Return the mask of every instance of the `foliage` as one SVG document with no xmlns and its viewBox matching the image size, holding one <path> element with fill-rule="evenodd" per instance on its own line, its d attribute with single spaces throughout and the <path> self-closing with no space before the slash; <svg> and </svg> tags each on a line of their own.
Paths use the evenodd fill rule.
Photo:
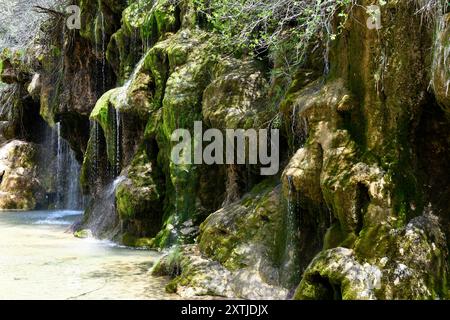
<svg viewBox="0 0 450 320">
<path fill-rule="evenodd" d="M 416 0 L 416 5 L 418 9 L 417 13 L 421 14 L 427 18 L 429 20 L 433 20 L 433 18 L 438 17 L 445 13 L 449 11 L 450 5 L 450 1 L 446 0 Z"/>
<path fill-rule="evenodd" d="M 46 15 L 36 14 L 35 6 L 50 7 L 54 6 L 58 0 L 0 0 L 0 50 L 6 48 L 10 48 L 13 50 L 22 49 L 27 47 L 32 43 L 41 23 L 46 19 Z"/>
<path fill-rule="evenodd" d="M 274 52 L 287 52 L 291 53 L 283 57 L 286 65 L 295 65 L 304 61 L 306 53 L 313 42 L 333 40 L 343 27 L 353 4 L 354 0 L 276 0 L 195 0 L 199 10 L 205 15 L 214 28 L 223 35 L 224 44 L 232 48 L 251 51 L 249 53 L 258 55 L 267 51 Z M 337 16 L 343 19 L 337 27 L 333 27 L 333 19 Z"/>
</svg>

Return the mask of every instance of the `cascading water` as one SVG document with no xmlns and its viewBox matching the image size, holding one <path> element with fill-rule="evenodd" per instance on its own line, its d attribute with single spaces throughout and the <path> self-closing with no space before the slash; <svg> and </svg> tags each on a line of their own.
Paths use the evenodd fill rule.
<svg viewBox="0 0 450 320">
<path fill-rule="evenodd" d="M 91 121 L 90 124 L 92 135 L 92 140 L 94 152 L 92 167 L 93 171 L 93 175 L 91 177 L 91 183 L 95 188 L 97 190 L 99 176 L 100 176 L 99 164 L 100 158 L 100 152 L 99 148 L 100 140 L 100 129 L 99 124 L 95 121 Z"/>
<path fill-rule="evenodd" d="M 291 132 L 290 151 L 293 155 L 298 149 L 298 148 L 303 147 L 308 135 L 308 123 L 305 117 L 300 116 L 300 117 L 296 116 L 298 115 L 297 105 L 294 105 L 292 110 L 291 119 L 291 129 L 290 127 Z"/>
<path fill-rule="evenodd" d="M 114 125 L 115 143 L 115 165 L 114 172 L 116 177 L 120 175 L 121 167 L 122 136 L 122 125 L 121 108 L 127 108 L 128 104 L 128 92 L 132 82 L 136 77 L 139 71 L 142 67 L 145 61 L 145 56 L 137 64 L 135 69 L 129 79 L 125 82 L 123 86 L 119 88 L 119 91 L 117 95 L 117 101 L 115 111 L 115 121 Z"/>
<path fill-rule="evenodd" d="M 107 239 L 112 239 L 119 233 L 121 228 L 115 206 L 115 193 L 117 186 L 126 178 L 123 176 L 119 176 L 99 193 L 97 195 L 89 216 L 88 222 L 84 225 L 84 228 L 89 229 L 95 237 Z"/>
<path fill-rule="evenodd" d="M 102 92 L 106 92 L 106 41 L 105 26 L 105 22 L 104 15 L 102 11 L 100 11 L 101 27 L 102 36 L 101 39 L 101 47 L 102 53 L 101 51 L 102 75 Z"/>
<path fill-rule="evenodd" d="M 179 229 L 179 225 L 180 215 L 178 202 L 179 200 L 179 195 L 178 186 L 176 185 L 174 186 L 175 192 L 175 213 L 174 218 L 172 222 L 168 227 L 169 233 L 170 231 L 169 242 L 174 246 L 173 248 L 177 247 L 180 239 Z"/>
<path fill-rule="evenodd" d="M 287 212 L 285 220 L 285 237 L 284 252 L 282 262 L 282 277 L 288 277 L 286 278 L 280 279 L 282 283 L 292 284 L 297 282 L 300 275 L 296 264 L 298 257 L 297 249 L 298 251 L 299 227 L 299 220 L 297 207 L 298 205 L 297 193 L 295 190 L 291 176 L 287 176 L 288 186 L 289 190 L 287 202 Z"/>
<path fill-rule="evenodd" d="M 56 138 L 57 142 L 56 161 L 57 162 L 56 169 L 56 209 L 82 210 L 84 206 L 84 202 L 79 183 L 80 166 L 77 161 L 74 154 L 69 145 L 61 136 L 61 125 L 58 121 L 56 125 Z"/>
<path fill-rule="evenodd" d="M 96 84 L 99 96 L 106 92 L 107 88 L 106 73 L 106 46 L 107 38 L 106 40 L 105 22 L 105 18 L 102 10 L 100 10 L 99 14 L 96 21 L 96 32 L 94 33 L 95 49 L 95 53 L 97 58 L 95 64 L 96 62 L 96 69 L 97 75 L 96 80 Z M 98 6 L 100 9 L 102 5 L 101 1 L 98 1 Z"/>
<path fill-rule="evenodd" d="M 121 165 L 121 119 L 120 112 L 117 107 L 115 110 L 115 139 L 115 152 L 116 150 L 115 159 L 115 175 L 116 177 L 120 175 Z"/>
<path fill-rule="evenodd" d="M 92 172 L 90 179 L 92 190 L 95 195 L 94 200 L 88 208 L 87 213 L 87 220 L 83 223 L 82 228 L 90 230 L 93 236 L 104 239 L 113 239 L 120 231 L 120 222 L 116 212 L 115 201 L 115 192 L 117 187 L 126 177 L 115 175 L 115 179 L 103 187 L 104 179 L 111 179 L 111 175 L 105 176 L 105 168 L 101 167 L 103 149 L 101 144 L 105 142 L 101 139 L 102 131 L 101 126 L 95 121 L 91 121 L 91 140 L 93 151 L 93 161 L 91 164 Z"/>
<path fill-rule="evenodd" d="M 116 101 L 112 126 L 115 146 L 115 156 L 112 171 L 107 178 L 109 179 L 114 178 L 114 180 L 106 185 L 106 187 L 102 186 L 103 178 L 100 166 L 101 156 L 101 142 L 102 129 L 97 121 L 91 121 L 91 134 L 92 146 L 94 153 L 92 167 L 93 176 L 91 176 L 91 185 L 95 186 L 95 199 L 88 213 L 88 221 L 82 226 L 87 229 L 90 229 L 93 235 L 100 238 L 113 238 L 120 230 L 119 220 L 116 212 L 115 203 L 115 191 L 119 184 L 124 181 L 126 177 L 120 175 L 121 170 L 122 132 L 123 127 L 121 113 L 120 109 L 128 107 L 128 91 L 132 82 L 136 77 L 144 62 L 144 57 L 137 65 L 134 72 L 120 89 L 116 97 Z"/>
<path fill-rule="evenodd" d="M 300 233 L 300 229 L 302 226 L 302 212 L 300 204 L 300 195 L 295 188 L 292 176 L 287 175 L 288 188 L 287 207 L 284 225 L 284 250 L 281 267 L 282 267 L 282 275 L 281 282 L 288 286 L 297 285 L 300 278 L 300 272 L 298 268 L 298 262 L 300 257 L 298 255 L 301 234 Z M 291 128 L 293 140 L 290 142 L 292 150 L 298 150 L 298 148 L 303 148 L 307 139 L 309 132 L 309 126 L 306 118 L 296 116 L 299 114 L 295 106 L 294 106 L 291 118 Z"/>
<path fill-rule="evenodd" d="M 49 209 L 79 211 L 85 208 L 86 198 L 82 194 L 79 182 L 80 166 L 75 157 L 75 153 L 70 147 L 67 141 L 62 138 L 62 127 L 61 123 L 56 123 L 54 127 L 46 126 L 43 128 L 42 139 L 39 146 L 38 170 L 40 175 L 40 179 L 46 191 L 46 203 L 42 205 L 42 209 Z"/>
</svg>

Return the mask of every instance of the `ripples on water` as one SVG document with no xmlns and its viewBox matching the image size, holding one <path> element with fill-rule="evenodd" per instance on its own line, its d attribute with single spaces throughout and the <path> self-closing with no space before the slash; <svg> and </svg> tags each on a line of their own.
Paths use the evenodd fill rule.
<svg viewBox="0 0 450 320">
<path fill-rule="evenodd" d="M 0 299 L 172 299 L 176 296 L 166 294 L 164 289 L 167 279 L 151 277 L 149 270 L 160 255 L 156 251 L 134 250 L 116 245 L 112 242 L 93 239 L 76 239 L 68 230 L 71 224 L 81 218 L 81 212 L 73 211 L 37 211 L 33 212 L 0 212 Z"/>
</svg>

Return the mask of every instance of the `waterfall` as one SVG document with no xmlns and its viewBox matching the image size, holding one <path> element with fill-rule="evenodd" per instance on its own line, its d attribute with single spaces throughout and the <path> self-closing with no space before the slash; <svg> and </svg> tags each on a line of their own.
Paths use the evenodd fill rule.
<svg viewBox="0 0 450 320">
<path fill-rule="evenodd" d="M 128 91 L 133 81 L 136 77 L 139 71 L 143 65 L 145 61 L 145 56 L 139 62 L 135 68 L 132 75 L 130 77 L 119 90 L 116 97 L 115 114 L 114 126 L 115 142 L 115 160 L 114 169 L 115 177 L 120 176 L 121 166 L 122 137 L 122 123 L 121 108 L 127 108 L 128 104 Z"/>
<path fill-rule="evenodd" d="M 76 160 L 74 152 L 66 141 L 62 138 L 61 131 L 61 124 L 59 121 L 56 125 L 56 139 L 52 137 L 52 141 L 56 140 L 56 204 L 56 209 L 83 210 L 84 203 L 79 184 L 80 166 Z"/>
<path fill-rule="evenodd" d="M 64 187 L 64 182 L 63 169 L 64 163 L 62 146 L 61 131 L 61 127 L 59 121 L 56 125 L 57 129 L 57 134 L 56 132 L 57 140 L 57 149 L 56 156 L 57 154 L 56 160 L 57 158 L 56 165 L 56 208 L 61 209 L 63 205 Z"/>
<path fill-rule="evenodd" d="M 114 163 L 108 163 L 108 174 L 105 178 L 105 169 L 102 165 L 104 160 L 104 141 L 102 135 L 102 128 L 97 121 L 91 119 L 90 126 L 90 133 L 92 158 L 91 167 L 92 173 L 89 178 L 91 183 L 92 190 L 91 194 L 95 194 L 95 198 L 86 212 L 87 221 L 83 224 L 83 228 L 90 229 L 93 235 L 100 238 L 104 238 L 113 239 L 120 231 L 120 220 L 116 211 L 115 200 L 115 192 L 118 185 L 125 180 L 126 176 L 121 176 L 122 142 L 123 120 L 121 110 L 128 108 L 128 92 L 131 85 L 145 61 L 144 56 L 137 65 L 133 73 L 123 86 L 116 89 L 118 93 L 114 95 L 114 100 L 112 104 L 115 106 L 114 113 L 110 110 L 109 117 L 110 125 L 113 131 L 111 135 L 114 139 L 115 147 Z M 111 182 L 110 178 L 116 179 Z M 108 180 L 103 179 L 108 177 Z"/>
<path fill-rule="evenodd" d="M 105 20 L 103 12 L 100 10 L 99 14 L 97 17 L 94 35 L 95 49 L 96 61 L 95 61 L 97 77 L 96 78 L 96 87 L 100 95 L 107 91 L 106 74 L 106 41 Z M 101 4 L 99 0 L 98 8 L 101 8 Z"/>
<path fill-rule="evenodd" d="M 92 139 L 93 143 L 94 154 L 93 157 L 93 166 L 92 164 L 94 174 L 92 178 L 95 189 L 97 189 L 98 180 L 100 175 L 99 169 L 100 153 L 100 129 L 99 124 L 95 121 L 90 121 L 90 124 L 93 135 Z"/>
<path fill-rule="evenodd" d="M 299 148 L 303 147 L 308 137 L 309 131 L 309 125 L 306 118 L 300 115 L 301 110 L 297 110 L 297 105 L 294 105 L 292 109 L 291 120 L 291 125 L 290 130 L 291 132 L 290 151 L 293 155 Z"/>
<path fill-rule="evenodd" d="M 94 237 L 106 239 L 112 239 L 119 233 L 121 228 L 119 218 L 116 212 L 115 192 L 119 184 L 125 180 L 125 176 L 116 175 L 113 181 L 109 180 L 111 177 L 110 167 L 108 165 L 108 177 L 104 177 L 105 169 L 102 165 L 103 155 L 104 150 L 103 148 L 102 129 L 100 125 L 97 121 L 91 120 L 90 125 L 92 161 L 90 164 L 92 172 L 89 178 L 91 186 L 91 194 L 94 195 L 93 201 L 89 205 L 85 214 L 86 220 L 80 225 L 75 228 L 82 227 L 82 229 L 89 229 Z M 117 138 L 121 135 L 115 135 Z M 113 168 L 117 172 L 117 168 Z"/>
<path fill-rule="evenodd" d="M 118 108 L 115 108 L 115 129 L 116 133 L 115 138 L 115 152 L 115 175 L 116 177 L 120 175 L 121 167 L 121 119 L 120 112 Z"/>
<path fill-rule="evenodd" d="M 69 143 L 62 136 L 63 126 L 59 121 L 54 128 L 45 125 L 42 136 L 38 161 L 38 170 L 40 178 L 46 191 L 46 203 L 43 208 L 62 210 L 80 210 L 84 209 L 87 200 L 82 194 L 79 182 L 80 170 L 80 166 L 75 157 L 75 153 L 70 147 Z"/>
<path fill-rule="evenodd" d="M 102 53 L 101 51 L 102 69 L 102 93 L 106 92 L 106 41 L 105 26 L 105 22 L 104 15 L 102 11 L 100 11 L 101 23 L 102 38 L 101 41 L 102 41 L 101 45 Z"/>
<path fill-rule="evenodd" d="M 170 233 L 169 242 L 175 246 L 177 246 L 180 239 L 179 230 L 179 221 L 180 219 L 178 202 L 179 200 L 179 195 L 178 186 L 176 185 L 174 186 L 175 192 L 175 214 L 173 219 L 174 219 L 170 225 L 168 225 L 168 229 Z"/>
<path fill-rule="evenodd" d="M 107 239 L 113 239 L 120 231 L 121 227 L 119 218 L 116 212 L 115 199 L 115 191 L 119 184 L 125 180 L 125 176 L 119 176 L 114 181 L 109 184 L 100 192 L 96 196 L 95 202 L 93 204 L 92 208 L 88 209 L 88 221 L 84 224 L 83 228 L 91 230 L 92 233 L 95 237 Z"/>
<path fill-rule="evenodd" d="M 292 236 L 296 229 L 295 216 L 296 213 L 295 206 L 293 199 L 293 193 L 294 188 L 291 175 L 287 177 L 289 188 L 287 203 L 287 208 L 286 227 L 287 233 L 285 249 L 286 247 L 285 258 L 291 258 L 292 254 L 293 244 L 293 238 Z M 291 259 L 287 259 L 288 261 Z"/>
<path fill-rule="evenodd" d="M 291 285 L 297 281 L 300 275 L 296 264 L 298 259 L 298 255 L 297 251 L 298 249 L 299 229 L 297 213 L 297 199 L 293 199 L 296 193 L 291 176 L 287 176 L 288 186 L 289 189 L 287 203 L 287 212 L 285 220 L 285 239 L 284 252 L 282 260 L 282 277 L 281 282 Z"/>
<path fill-rule="evenodd" d="M 99 123 L 91 119 L 90 124 L 90 140 L 92 153 L 90 165 L 91 174 L 89 175 L 89 179 L 91 191 L 92 194 L 97 194 L 101 192 L 102 188 L 102 178 L 103 173 L 101 163 L 102 160 L 100 147 L 101 149 L 101 127 Z"/>
</svg>

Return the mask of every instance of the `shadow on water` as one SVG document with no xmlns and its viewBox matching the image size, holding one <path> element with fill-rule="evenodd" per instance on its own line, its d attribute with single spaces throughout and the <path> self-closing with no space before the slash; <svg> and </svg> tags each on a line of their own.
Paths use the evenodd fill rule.
<svg viewBox="0 0 450 320">
<path fill-rule="evenodd" d="M 56 227 L 67 228 L 80 219 L 81 219 L 83 213 L 82 211 L 66 210 L 39 210 L 37 211 L 4 211 L 0 212 L 0 223 L 3 225 L 8 225 L 13 226 L 22 225 L 26 226 L 29 225 L 33 225 L 34 227 L 41 226 L 52 226 Z"/>
</svg>

